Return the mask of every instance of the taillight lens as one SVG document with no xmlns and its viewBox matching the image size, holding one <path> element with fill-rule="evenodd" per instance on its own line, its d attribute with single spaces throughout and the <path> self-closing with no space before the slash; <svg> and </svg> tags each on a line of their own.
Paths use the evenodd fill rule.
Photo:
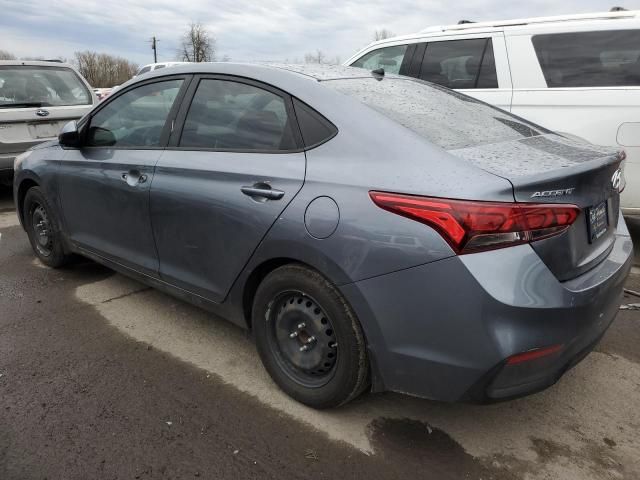
<svg viewBox="0 0 640 480">
<path fill-rule="evenodd" d="M 386 210 L 426 224 L 438 231 L 456 252 L 461 254 L 506 247 L 542 239 L 561 233 L 575 221 L 580 211 L 576 205 L 492 202 L 457 200 L 372 191 L 370 196 L 375 204 Z"/>
</svg>

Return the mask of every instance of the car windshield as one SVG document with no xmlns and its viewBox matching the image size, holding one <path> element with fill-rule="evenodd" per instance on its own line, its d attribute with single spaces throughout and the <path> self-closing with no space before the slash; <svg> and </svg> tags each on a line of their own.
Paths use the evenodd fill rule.
<svg viewBox="0 0 640 480">
<path fill-rule="evenodd" d="M 470 97 L 425 81 L 406 78 L 386 78 L 380 81 L 373 78 L 331 80 L 324 82 L 325 85 L 349 96 L 353 97 L 439 146 L 447 150 L 459 149 L 513 140 L 550 133 L 545 129 Z"/>
<path fill-rule="evenodd" d="M 78 76 L 72 69 L 64 67 L 26 66 L 19 65 L 15 66 L 0 66 L 0 108 L 9 108 L 53 106 L 87 105 L 92 103 L 90 93 Z"/>
</svg>

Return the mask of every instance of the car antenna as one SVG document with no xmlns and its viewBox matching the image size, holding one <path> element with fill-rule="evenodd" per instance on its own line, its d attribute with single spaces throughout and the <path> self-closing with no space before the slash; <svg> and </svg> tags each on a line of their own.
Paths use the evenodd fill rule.
<svg viewBox="0 0 640 480">
<path fill-rule="evenodd" d="M 379 81 L 383 80 L 385 73 L 385 72 L 384 68 L 380 67 L 382 68 L 375 69 L 371 71 L 371 72 L 375 79 Z"/>
<path fill-rule="evenodd" d="M 610 9 L 610 12 L 616 12 L 627 11 L 629 10 L 623 7 L 615 6 Z"/>
<path fill-rule="evenodd" d="M 458 25 L 467 24 L 469 24 L 476 23 L 476 22 L 468 20 L 463 19 L 458 21 Z"/>
</svg>

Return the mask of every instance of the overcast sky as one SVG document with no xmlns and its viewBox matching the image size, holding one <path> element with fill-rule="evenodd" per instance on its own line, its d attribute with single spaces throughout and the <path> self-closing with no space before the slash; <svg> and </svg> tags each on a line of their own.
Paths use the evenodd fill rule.
<svg viewBox="0 0 640 480">
<path fill-rule="evenodd" d="M 462 18 L 476 21 L 550 15 L 605 11 L 615 4 L 629 8 L 640 8 L 640 0 L 526 0 L 517 2 L 501 0 L 352 0 L 342 1 L 320 0 L 112 0 L 0 0 L 0 49 L 7 50 L 18 56 L 73 57 L 73 52 L 86 49 L 120 55 L 140 64 L 153 62 L 149 39 L 155 34 L 158 38 L 159 61 L 175 59 L 180 36 L 190 22 L 203 22 L 217 39 L 218 56 L 228 55 L 234 61 L 268 60 L 279 61 L 300 59 L 319 48 L 331 57 L 338 56 L 343 60 L 371 41 L 375 30 L 385 28 L 397 34 L 412 33 L 428 26 L 455 23 Z"/>
</svg>

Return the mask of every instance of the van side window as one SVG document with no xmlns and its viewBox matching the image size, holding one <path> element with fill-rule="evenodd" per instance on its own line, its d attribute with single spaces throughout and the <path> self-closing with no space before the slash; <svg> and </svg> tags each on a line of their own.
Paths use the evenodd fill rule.
<svg viewBox="0 0 640 480">
<path fill-rule="evenodd" d="M 461 40 L 432 42 L 428 43 L 419 78 L 434 83 L 450 88 L 455 89 L 498 88 L 497 76 L 491 39 L 469 39 Z"/>
<path fill-rule="evenodd" d="M 531 38 L 548 87 L 591 87 L 640 86 L 640 30 L 615 30 L 606 31 L 583 32 L 536 35 Z"/>
<path fill-rule="evenodd" d="M 368 53 L 351 64 L 351 66 L 371 70 L 382 68 L 388 73 L 398 74 L 404 58 L 405 53 L 407 49 L 407 45 L 397 45 L 378 49 Z"/>
</svg>

